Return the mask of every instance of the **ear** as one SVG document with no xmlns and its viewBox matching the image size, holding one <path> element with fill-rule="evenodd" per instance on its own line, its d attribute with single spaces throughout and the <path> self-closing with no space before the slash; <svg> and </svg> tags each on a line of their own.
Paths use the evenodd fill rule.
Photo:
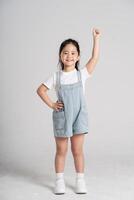
<svg viewBox="0 0 134 200">
<path fill-rule="evenodd" d="M 77 61 L 81 60 L 80 59 L 80 54 L 77 58 Z"/>
<path fill-rule="evenodd" d="M 60 53 L 59 59 L 61 62 L 61 55 Z"/>
</svg>

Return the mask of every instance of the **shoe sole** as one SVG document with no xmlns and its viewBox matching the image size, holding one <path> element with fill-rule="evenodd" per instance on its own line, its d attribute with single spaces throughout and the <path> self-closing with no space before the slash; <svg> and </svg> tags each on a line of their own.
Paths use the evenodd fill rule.
<svg viewBox="0 0 134 200">
<path fill-rule="evenodd" d="M 87 192 L 74 192 L 77 194 L 87 194 Z"/>
<path fill-rule="evenodd" d="M 55 193 L 53 194 L 59 195 L 66 194 L 64 193 Z"/>
</svg>

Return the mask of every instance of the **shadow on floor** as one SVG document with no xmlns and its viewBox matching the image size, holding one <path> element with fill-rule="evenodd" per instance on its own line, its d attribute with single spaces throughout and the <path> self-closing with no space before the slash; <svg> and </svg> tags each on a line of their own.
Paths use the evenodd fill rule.
<svg viewBox="0 0 134 200">
<path fill-rule="evenodd" d="M 51 191 L 51 192 L 53 191 L 54 183 L 54 177 L 53 179 L 52 175 L 48 174 L 40 174 L 34 171 L 33 171 L 26 169 L 14 168 L 16 167 L 8 169 L 7 167 L 2 167 L 0 171 L 0 176 L 4 176 L 8 175 L 14 178 L 16 178 L 27 182 L 31 182 L 30 183 L 39 185 L 43 187 L 45 187 Z"/>
</svg>

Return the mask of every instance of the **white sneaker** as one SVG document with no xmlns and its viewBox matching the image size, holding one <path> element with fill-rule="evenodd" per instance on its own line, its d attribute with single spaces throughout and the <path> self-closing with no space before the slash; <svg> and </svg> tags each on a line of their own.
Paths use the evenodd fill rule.
<svg viewBox="0 0 134 200">
<path fill-rule="evenodd" d="M 84 178 L 76 178 L 76 182 L 75 191 L 77 194 L 86 194 L 87 192 L 86 184 Z"/>
<path fill-rule="evenodd" d="M 54 191 L 55 194 L 64 194 L 65 192 L 65 185 L 64 178 L 60 178 L 56 179 Z"/>
</svg>

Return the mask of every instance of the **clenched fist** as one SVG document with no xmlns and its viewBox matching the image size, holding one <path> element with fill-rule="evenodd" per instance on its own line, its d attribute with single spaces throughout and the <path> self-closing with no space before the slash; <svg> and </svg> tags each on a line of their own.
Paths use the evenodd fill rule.
<svg viewBox="0 0 134 200">
<path fill-rule="evenodd" d="M 95 38 L 99 38 L 101 35 L 101 31 L 99 29 L 93 28 L 93 32 L 92 30 L 93 36 Z"/>
</svg>

